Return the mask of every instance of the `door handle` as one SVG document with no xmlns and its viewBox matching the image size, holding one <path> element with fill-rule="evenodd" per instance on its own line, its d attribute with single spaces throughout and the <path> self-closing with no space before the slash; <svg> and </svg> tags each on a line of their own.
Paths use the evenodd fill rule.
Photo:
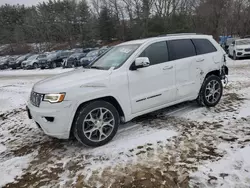
<svg viewBox="0 0 250 188">
<path fill-rule="evenodd" d="M 206 59 L 200 58 L 202 59 L 197 59 L 196 62 L 202 62 Z"/>
<path fill-rule="evenodd" d="M 162 69 L 164 70 L 169 70 L 173 68 L 173 66 L 167 66 Z"/>
</svg>

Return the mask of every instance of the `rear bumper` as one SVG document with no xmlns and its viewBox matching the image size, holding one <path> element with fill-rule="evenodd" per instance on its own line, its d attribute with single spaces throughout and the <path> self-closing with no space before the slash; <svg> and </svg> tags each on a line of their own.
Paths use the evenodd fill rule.
<svg viewBox="0 0 250 188">
<path fill-rule="evenodd" d="M 41 107 L 37 107 L 33 106 L 29 101 L 27 107 L 28 116 L 36 122 L 46 135 L 57 138 L 62 139 L 68 139 L 70 135 L 71 126 L 72 122 L 73 106 L 70 101 L 66 101 L 58 104 L 52 104 L 48 103 L 44 104 L 41 103 Z"/>
</svg>

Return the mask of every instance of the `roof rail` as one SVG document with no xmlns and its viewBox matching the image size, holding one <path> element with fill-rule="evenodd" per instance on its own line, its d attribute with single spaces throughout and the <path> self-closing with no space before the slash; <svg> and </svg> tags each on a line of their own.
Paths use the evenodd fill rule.
<svg viewBox="0 0 250 188">
<path fill-rule="evenodd" d="M 178 33 L 174 34 L 167 34 L 159 35 L 158 37 L 172 36 L 186 35 L 199 35 L 196 33 Z"/>
</svg>

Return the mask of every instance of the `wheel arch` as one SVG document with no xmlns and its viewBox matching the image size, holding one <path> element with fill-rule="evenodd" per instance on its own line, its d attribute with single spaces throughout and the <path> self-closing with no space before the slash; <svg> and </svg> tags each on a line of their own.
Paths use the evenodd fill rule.
<svg viewBox="0 0 250 188">
<path fill-rule="evenodd" d="M 122 120 L 121 118 L 122 122 L 124 118 L 125 116 L 125 115 L 124 111 L 116 98 L 112 96 L 104 96 L 106 97 L 102 97 L 87 101 L 84 102 L 79 105 L 78 106 L 74 114 L 74 116 L 73 120 L 71 124 L 70 135 L 70 137 L 73 137 L 73 129 L 77 116 L 81 109 L 82 108 L 86 105 L 91 102 L 103 100 L 101 101 L 105 101 L 111 104 L 115 107 L 118 112 L 120 117 L 123 118 Z"/>
<path fill-rule="evenodd" d="M 210 76 L 213 75 L 220 77 L 221 75 L 221 71 L 219 70 L 215 70 L 208 72 L 206 75 L 204 80 Z"/>
</svg>

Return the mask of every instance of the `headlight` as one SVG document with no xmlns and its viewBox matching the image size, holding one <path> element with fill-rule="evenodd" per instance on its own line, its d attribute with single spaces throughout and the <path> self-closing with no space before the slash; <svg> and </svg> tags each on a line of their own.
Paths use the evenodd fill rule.
<svg viewBox="0 0 250 188">
<path fill-rule="evenodd" d="M 46 101 L 52 103 L 59 103 L 63 101 L 65 97 L 66 94 L 64 93 L 60 93 L 62 94 L 45 94 L 43 100 L 44 101 Z"/>
<path fill-rule="evenodd" d="M 235 50 L 241 51 L 244 49 L 237 49 Z"/>
</svg>

